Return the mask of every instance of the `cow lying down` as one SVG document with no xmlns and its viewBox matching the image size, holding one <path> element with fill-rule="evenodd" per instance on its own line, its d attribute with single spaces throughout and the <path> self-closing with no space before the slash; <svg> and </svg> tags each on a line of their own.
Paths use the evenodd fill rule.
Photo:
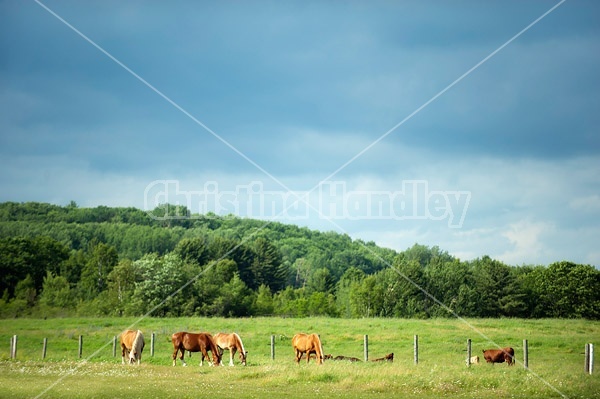
<svg viewBox="0 0 600 399">
<path fill-rule="evenodd" d="M 484 357 L 487 363 L 502 363 L 506 361 L 509 366 L 514 365 L 514 349 L 510 347 L 506 347 L 501 349 L 495 349 L 483 350 Z"/>
</svg>

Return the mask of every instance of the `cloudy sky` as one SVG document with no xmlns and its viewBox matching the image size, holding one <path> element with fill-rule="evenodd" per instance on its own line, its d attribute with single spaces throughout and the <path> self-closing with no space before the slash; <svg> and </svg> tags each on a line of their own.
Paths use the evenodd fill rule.
<svg viewBox="0 0 600 399">
<path fill-rule="evenodd" d="M 0 201 L 41 201 L 64 205 L 73 200 L 81 206 L 132 206 L 149 209 L 164 201 L 185 204 L 193 210 L 279 220 L 321 230 L 331 230 L 402 251 L 416 243 L 439 247 L 465 260 L 487 255 L 511 264 L 546 264 L 563 259 L 600 266 L 600 2 L 583 0 L 495 1 L 287 1 L 210 2 L 2 0 L 0 12 Z M 299 196 L 307 202 L 294 203 Z"/>
</svg>

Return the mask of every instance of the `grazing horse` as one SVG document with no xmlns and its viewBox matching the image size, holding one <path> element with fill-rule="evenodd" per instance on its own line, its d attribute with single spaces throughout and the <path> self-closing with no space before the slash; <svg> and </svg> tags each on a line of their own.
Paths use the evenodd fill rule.
<svg viewBox="0 0 600 399">
<path fill-rule="evenodd" d="M 390 353 L 385 356 L 381 358 L 374 359 L 371 361 L 376 362 L 386 361 L 393 362 L 394 354 L 392 353 Z"/>
<path fill-rule="evenodd" d="M 295 334 L 292 340 L 292 345 L 295 351 L 295 359 L 298 365 L 304 353 L 307 355 L 307 365 L 310 360 L 310 354 L 315 352 L 317 364 L 323 364 L 323 350 L 321 342 L 319 336 L 316 334 L 312 334 L 308 335 L 303 333 Z"/>
<path fill-rule="evenodd" d="M 208 333 L 198 333 L 178 332 L 173 334 L 171 338 L 173 345 L 174 351 L 172 356 L 173 360 L 173 366 L 175 366 L 178 352 L 181 352 L 180 360 L 185 367 L 187 365 L 184 359 L 184 354 L 186 350 L 190 352 L 202 352 L 200 366 L 202 366 L 205 358 L 210 359 L 207 352 L 209 350 L 212 354 L 212 361 L 210 365 L 218 366 L 221 360 L 221 356 L 212 336 Z"/>
<path fill-rule="evenodd" d="M 130 364 L 134 364 L 137 362 L 138 366 L 141 362 L 142 353 L 145 345 L 143 334 L 140 330 L 126 330 L 121 334 L 120 341 L 120 345 L 122 349 L 122 364 L 125 364 L 125 359 L 126 355 L 129 358 L 128 363 Z"/>
<path fill-rule="evenodd" d="M 214 335 L 214 340 L 220 352 L 221 358 L 221 366 L 222 364 L 222 357 L 224 349 L 228 349 L 230 353 L 230 360 L 229 365 L 234 366 L 233 358 L 238 350 L 240 354 L 240 360 L 242 365 L 246 366 L 247 353 L 248 353 L 245 349 L 243 343 L 241 339 L 237 333 L 225 334 L 227 333 L 218 333 Z"/>
<path fill-rule="evenodd" d="M 502 363 L 506 361 L 509 366 L 514 365 L 514 349 L 510 347 L 507 347 L 502 349 L 497 349 L 483 350 L 484 357 L 487 363 Z"/>
</svg>

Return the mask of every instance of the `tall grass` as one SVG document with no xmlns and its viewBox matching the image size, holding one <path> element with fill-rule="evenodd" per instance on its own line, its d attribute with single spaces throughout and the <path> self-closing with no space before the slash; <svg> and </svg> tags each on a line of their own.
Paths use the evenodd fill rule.
<svg viewBox="0 0 600 399">
<path fill-rule="evenodd" d="M 413 320 L 391 319 L 353 319 L 310 318 L 302 319 L 261 318 L 233 319 L 211 318 L 146 318 L 133 325 L 137 318 L 71 318 L 40 320 L 0 320 L 0 397 L 34 397 L 42 393 L 44 397 L 78 398 L 147 397 L 195 397 L 209 395 L 221 397 L 313 397 L 318 393 L 331 397 L 363 397 L 367 395 L 406 397 L 568 397 L 588 398 L 600 397 L 600 372 L 585 376 L 583 353 L 585 342 L 600 342 L 600 322 L 572 320 L 469 319 L 465 322 L 454 319 Z M 186 367 L 172 367 L 170 334 L 181 331 L 235 331 L 240 334 L 248 351 L 248 367 L 241 367 L 236 357 L 236 367 L 198 367 L 199 355 L 193 354 Z M 394 352 L 394 363 L 352 363 L 327 361 L 323 366 L 303 362 L 296 366 L 290 342 L 293 335 L 300 331 L 320 333 L 326 353 L 363 358 L 363 336 L 368 334 L 370 359 Z M 120 352 L 113 358 L 112 339 L 127 327 L 141 328 L 147 338 L 141 367 L 121 365 Z M 467 338 L 472 340 L 473 355 L 481 355 L 482 349 L 511 345 L 515 350 L 518 365 L 509 368 L 506 364 L 465 366 Z M 17 360 L 9 360 L 9 345 L 12 334 L 18 334 Z M 523 369 L 523 338 L 529 342 L 529 370 Z M 413 336 L 419 335 L 419 363 L 415 365 L 413 359 Z M 83 335 L 83 357 L 77 358 L 78 336 Z M 41 361 L 43 337 L 48 339 L 47 358 Z M 275 360 L 270 357 L 270 336 L 275 336 Z M 155 355 L 150 357 L 150 336 L 155 333 Z"/>
</svg>

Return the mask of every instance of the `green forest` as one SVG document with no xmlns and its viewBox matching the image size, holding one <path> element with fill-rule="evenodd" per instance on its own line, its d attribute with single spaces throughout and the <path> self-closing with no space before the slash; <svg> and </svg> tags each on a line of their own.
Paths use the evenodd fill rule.
<svg viewBox="0 0 600 399">
<path fill-rule="evenodd" d="M 294 225 L 210 214 L 194 216 L 184 207 L 165 204 L 149 212 L 134 208 L 108 207 L 82 208 L 73 202 L 65 206 L 33 202 L 23 203 L 7 202 L 0 205 L 0 317 L 117 316 L 136 316 L 149 315 L 161 317 L 198 316 L 243 317 L 269 315 L 291 317 L 324 316 L 351 318 L 376 317 L 430 318 L 435 317 L 496 317 L 600 319 L 600 271 L 593 266 L 559 260 L 549 265 L 507 265 L 488 256 L 466 261 L 455 258 L 440 248 L 416 244 L 400 252 L 334 232 L 321 232 Z"/>
</svg>

